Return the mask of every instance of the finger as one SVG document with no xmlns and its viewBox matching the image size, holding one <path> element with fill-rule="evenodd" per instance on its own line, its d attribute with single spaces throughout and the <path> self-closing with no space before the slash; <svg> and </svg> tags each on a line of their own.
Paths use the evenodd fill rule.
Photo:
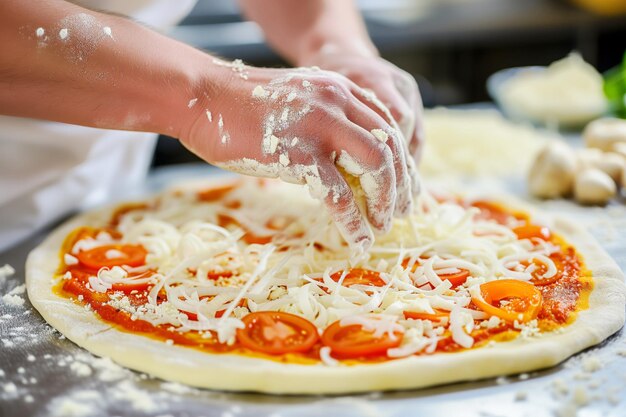
<svg viewBox="0 0 626 417">
<path fill-rule="evenodd" d="M 393 156 L 393 162 L 396 178 L 396 188 L 397 192 L 395 208 L 395 214 L 402 216 L 406 215 L 410 211 L 412 204 L 411 183 L 408 172 L 405 149 L 405 145 L 394 129 L 390 129 L 384 119 L 377 114 L 372 112 L 369 108 L 360 102 L 355 102 L 347 113 L 348 119 L 355 123 L 359 129 L 363 129 L 363 134 L 370 133 L 389 147 Z"/>
<path fill-rule="evenodd" d="M 370 248 L 373 241 L 373 237 L 372 232 L 365 219 L 358 207 L 353 193 L 350 187 L 344 178 L 331 162 L 317 163 L 320 180 L 328 192 L 323 199 L 328 210 L 341 234 L 351 247 L 355 248 L 359 248 L 364 251 Z M 307 183 L 315 180 L 311 178 L 306 180 Z"/>
<path fill-rule="evenodd" d="M 414 123 L 411 133 L 407 135 L 409 152 L 413 157 L 416 163 L 418 163 L 421 155 L 421 150 L 424 138 L 423 129 L 423 106 L 418 84 L 412 76 L 406 74 L 406 76 L 399 76 L 395 77 L 394 82 L 397 92 L 405 98 L 406 102 L 410 105 Z"/>
<path fill-rule="evenodd" d="M 399 129 L 399 127 L 396 120 L 387 106 L 381 101 L 376 93 L 370 90 L 362 88 L 355 84 L 353 84 L 350 91 L 356 99 L 376 113 L 385 120 L 388 124 L 394 128 Z"/>
<path fill-rule="evenodd" d="M 359 87 L 357 86 L 354 94 L 360 101 L 381 116 L 388 120 L 391 114 L 390 112 L 375 95 L 368 93 Z M 405 151 L 406 158 L 407 174 L 409 178 L 411 186 L 411 191 L 412 195 L 418 195 L 420 190 L 419 177 L 416 167 L 415 161 L 410 161 L 409 155 L 413 155 L 409 151 L 408 144 L 405 136 L 403 137 L 402 144 Z M 398 94 L 395 87 L 391 86 L 387 89 L 380 89 L 386 91 L 391 90 L 396 91 L 395 100 L 398 100 Z M 398 131 L 401 131 L 393 118 L 391 121 L 393 127 Z"/>
<path fill-rule="evenodd" d="M 423 147 L 424 139 L 423 112 L 423 107 L 420 95 L 416 92 L 413 98 L 413 103 L 412 105 L 415 116 L 415 127 L 408 144 L 410 153 L 416 163 L 419 163 Z"/>
<path fill-rule="evenodd" d="M 376 96 L 380 102 L 386 107 L 396 123 L 398 128 L 407 142 L 413 132 L 415 124 L 415 116 L 413 112 L 409 101 L 398 90 L 392 82 L 389 82 L 382 85 L 376 91 Z M 379 108 L 374 100 L 373 104 L 375 108 Z"/>
<path fill-rule="evenodd" d="M 396 178 L 393 160 L 393 156 L 389 147 L 377 139 L 370 133 L 345 120 L 349 123 L 343 132 L 335 132 L 335 135 L 343 135 L 343 141 L 337 141 L 335 136 L 334 144 L 341 144 L 333 147 L 337 155 L 336 164 L 344 169 L 346 173 L 358 178 L 360 187 L 363 192 L 367 209 L 367 216 L 370 223 L 377 230 L 385 232 L 390 229 L 396 201 Z"/>
</svg>

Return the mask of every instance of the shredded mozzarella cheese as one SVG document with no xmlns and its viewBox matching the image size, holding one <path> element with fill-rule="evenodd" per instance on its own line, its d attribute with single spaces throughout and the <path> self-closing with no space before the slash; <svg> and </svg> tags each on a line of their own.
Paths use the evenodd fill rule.
<svg viewBox="0 0 626 417">
<path fill-rule="evenodd" d="M 141 244 L 148 252 L 145 266 L 103 268 L 88 280 L 91 291 L 106 292 L 119 283 L 151 283 L 146 305 L 135 306 L 123 292 L 114 292 L 109 305 L 155 325 L 166 324 L 180 332 L 196 331 L 208 339 L 214 331 L 220 343 L 234 343 L 237 329 L 244 328 L 241 318 L 250 312 L 274 310 L 293 313 L 310 320 L 321 332 L 338 319 L 342 326 L 358 325 L 375 336 L 395 340 L 402 334 L 402 345 L 388 350 L 388 357 L 402 357 L 421 352 L 433 353 L 447 328 L 453 341 L 466 348 L 473 346 L 472 330 L 476 326 L 494 328 L 500 324 L 500 320 L 468 307 L 472 297 L 479 297 L 481 283 L 507 278 L 529 281 L 537 271 L 535 263 L 546 265 L 542 277 L 550 278 L 558 271 L 549 256 L 560 249 L 552 244 L 519 240 L 509 227 L 476 217 L 478 210 L 436 200 L 424 192 L 409 217 L 395 220 L 391 232 L 378 238 L 370 251 L 355 258 L 328 214 L 301 187 L 286 184 L 266 183 L 261 186 L 255 180 L 247 180 L 214 203 L 199 201 L 196 189 L 176 190 L 156 198 L 147 208 L 129 211 L 121 216 L 118 228 L 123 238 L 114 240 L 108 233 L 100 233 L 96 238 L 79 240 L 71 250 L 72 254 L 110 243 Z M 349 268 L 361 268 L 379 272 L 383 286 L 363 284 L 347 285 Z M 449 316 L 431 320 L 404 319 L 403 312 L 434 314 L 438 311 L 449 312 Z M 463 284 L 455 287 L 443 275 L 460 273 L 463 269 L 471 274 Z M 320 353 L 323 363 L 333 367 L 337 362 L 324 347 Z M 247 244 L 245 238 L 249 236 L 271 236 L 267 243 Z M 115 259 L 125 255 L 117 250 L 107 250 L 106 259 Z M 78 260 L 67 253 L 63 259 L 69 266 Z M 534 335 L 537 327 L 527 326 L 522 330 L 528 335 Z M 234 221 L 223 224 L 224 215 Z"/>
</svg>

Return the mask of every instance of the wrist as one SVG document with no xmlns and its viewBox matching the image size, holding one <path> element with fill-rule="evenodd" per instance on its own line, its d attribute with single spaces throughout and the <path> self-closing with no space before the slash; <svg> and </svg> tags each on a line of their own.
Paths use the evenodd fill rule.
<svg viewBox="0 0 626 417">
<path fill-rule="evenodd" d="M 191 53 L 178 59 L 179 64 L 162 75 L 160 83 L 153 91 L 157 95 L 152 97 L 153 105 L 154 125 L 151 130 L 180 139 L 188 137 L 193 126 L 200 117 L 206 118 L 206 112 L 217 107 L 217 103 L 231 81 L 234 73 L 232 69 L 215 63 L 219 62 L 209 55 L 200 51 L 191 48 Z"/>
<path fill-rule="evenodd" d="M 233 87 L 248 74 L 248 67 L 243 68 L 238 62 L 233 63 L 215 58 L 202 52 L 201 57 L 192 67 L 185 61 L 185 73 L 181 78 L 182 85 L 177 90 L 176 99 L 170 103 L 169 118 L 175 117 L 174 124 L 177 130 L 170 134 L 184 142 L 198 134 L 198 129 L 205 130 L 207 118 L 210 126 L 217 126 L 218 116 L 224 105 L 224 96 L 234 94 Z M 211 123 L 215 120 L 215 124 Z"/>
<path fill-rule="evenodd" d="M 370 58 L 374 58 L 379 56 L 379 52 L 368 37 L 347 39 L 312 35 L 303 48 L 301 53 L 296 62 L 297 66 L 321 66 L 327 57 L 335 55 L 348 56 L 356 56 Z"/>
<path fill-rule="evenodd" d="M 324 25 L 320 25 L 313 28 L 310 33 L 304 36 L 296 60 L 296 65 L 301 66 L 309 66 L 318 65 L 322 62 L 326 56 L 335 55 L 350 55 L 370 58 L 379 56 L 378 51 L 363 28 L 363 34 L 359 35 L 353 35 L 359 31 L 354 30 L 350 32 L 350 36 L 346 36 L 344 32 L 339 32 L 335 33 L 324 30 Z"/>
</svg>

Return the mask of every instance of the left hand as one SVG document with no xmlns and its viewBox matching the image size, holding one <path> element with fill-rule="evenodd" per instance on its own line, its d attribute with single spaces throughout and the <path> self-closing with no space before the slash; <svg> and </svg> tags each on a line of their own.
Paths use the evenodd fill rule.
<svg viewBox="0 0 626 417">
<path fill-rule="evenodd" d="M 317 66 L 323 69 L 337 72 L 345 76 L 362 88 L 373 91 L 378 99 L 387 107 L 407 142 L 409 151 L 416 163 L 419 162 L 420 153 L 423 140 L 423 129 L 422 120 L 423 108 L 418 86 L 415 80 L 410 74 L 378 56 L 373 54 L 351 53 L 342 53 L 338 51 L 325 51 L 323 47 L 320 51 L 306 58 L 301 64 L 311 66 Z"/>
</svg>

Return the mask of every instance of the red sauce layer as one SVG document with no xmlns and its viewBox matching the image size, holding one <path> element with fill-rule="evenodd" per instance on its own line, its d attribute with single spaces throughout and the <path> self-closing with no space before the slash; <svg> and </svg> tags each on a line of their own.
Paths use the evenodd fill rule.
<svg viewBox="0 0 626 417">
<path fill-rule="evenodd" d="M 95 292 L 89 288 L 88 278 L 97 272 L 80 264 L 68 266 L 63 261 L 63 255 L 69 253 L 76 242 L 87 237 L 94 237 L 103 230 L 117 239 L 121 235 L 116 229 L 122 216 L 134 210 L 143 210 L 149 207 L 142 203 L 122 206 L 112 214 L 108 227 L 104 229 L 84 227 L 78 229 L 68 236 L 60 251 L 61 265 L 58 272 L 60 276 L 71 273 L 71 279 L 61 279 L 57 292 L 91 308 L 100 318 L 121 330 L 136 333 L 213 353 L 231 352 L 262 357 L 292 363 L 309 363 L 318 361 L 322 342 L 318 339 L 308 351 L 270 356 L 244 347 L 237 341 L 232 345 L 220 344 L 214 334 L 207 333 L 203 335 L 193 331 L 182 333 L 167 325 L 155 325 L 137 318 L 125 311 L 119 310 L 108 304 L 115 291 Z M 543 302 L 537 318 L 540 330 L 549 330 L 569 324 L 573 320 L 576 311 L 587 308 L 587 299 L 593 285 L 590 273 L 584 269 L 581 259 L 574 248 L 552 233 L 548 239 L 562 250 L 550 256 L 557 266 L 558 273 L 555 279 L 535 282 L 543 297 Z M 515 338 L 519 333 L 514 324 L 503 322 L 491 329 L 478 328 L 471 333 L 477 348 L 493 340 L 502 341 Z M 489 202 L 478 202 L 473 205 L 481 210 L 478 216 L 505 224 L 512 218 L 532 225 L 528 216 L 524 213 L 508 211 L 503 206 Z M 199 193 L 199 201 L 212 202 L 224 199 L 234 187 L 227 186 Z M 450 331 L 446 330 L 436 348 L 436 352 L 455 352 L 464 349 L 453 341 Z M 362 270 L 348 271 L 347 277 L 359 285 L 365 279 L 372 281 L 372 285 L 377 285 L 376 271 L 369 271 L 369 275 L 364 277 Z M 139 307 L 147 303 L 148 289 L 143 291 L 128 291 L 126 295 L 133 306 Z M 379 362 L 391 359 L 383 355 L 352 358 L 358 362 Z M 226 271 L 211 278 L 231 277 L 234 273 Z M 263 240 L 267 237 L 250 236 L 251 243 Z M 187 313 L 189 320 L 196 320 L 195 314 Z M 228 201 L 230 207 L 237 207 L 236 202 Z M 164 294 L 159 296 L 157 303 L 163 301 Z M 232 220 L 225 219 L 224 227 Z M 471 303 L 470 308 L 479 309 Z M 347 281 L 343 285 L 352 285 Z M 339 275 L 332 279 L 339 280 Z"/>
</svg>

